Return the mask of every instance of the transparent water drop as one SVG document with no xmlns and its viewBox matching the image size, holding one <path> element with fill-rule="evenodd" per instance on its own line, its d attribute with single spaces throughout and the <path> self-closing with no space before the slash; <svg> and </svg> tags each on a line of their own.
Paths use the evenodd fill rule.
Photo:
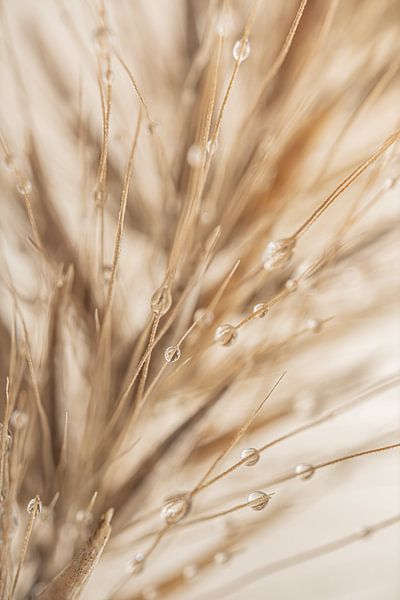
<svg viewBox="0 0 400 600">
<path fill-rule="evenodd" d="M 112 69 L 111 68 L 107 68 L 103 75 L 104 83 L 108 85 L 110 85 L 113 83 L 114 79 L 114 73 Z"/>
<path fill-rule="evenodd" d="M 187 494 L 178 494 L 167 499 L 161 509 L 161 516 L 164 521 L 169 525 L 178 523 L 188 514 L 191 508 L 191 497 Z"/>
<path fill-rule="evenodd" d="M 106 201 L 106 192 L 103 190 L 98 189 L 100 190 L 95 190 L 94 194 L 94 198 L 95 204 L 97 208 L 100 208 L 104 206 Z"/>
<path fill-rule="evenodd" d="M 214 555 L 213 560 L 214 564 L 218 566 L 220 566 L 226 564 L 229 560 L 229 554 L 225 551 L 219 551 Z"/>
<path fill-rule="evenodd" d="M 259 452 L 256 448 L 248 447 L 243 450 L 241 454 L 241 458 L 242 460 L 247 458 L 246 462 L 242 463 L 246 466 L 253 466 L 259 462 L 260 456 Z"/>
<path fill-rule="evenodd" d="M 10 426 L 17 430 L 24 429 L 28 424 L 28 415 L 24 412 L 21 410 L 16 409 L 11 413 L 10 422 Z"/>
<path fill-rule="evenodd" d="M 322 327 L 322 323 L 319 319 L 313 318 L 307 320 L 307 328 L 310 332 L 314 333 L 318 333 L 321 331 Z"/>
<path fill-rule="evenodd" d="M 299 463 L 295 468 L 295 473 L 298 477 L 298 478 L 302 480 L 306 480 L 310 479 L 313 475 L 315 471 L 315 469 L 313 465 L 305 463 Z"/>
<path fill-rule="evenodd" d="M 253 308 L 253 314 L 255 318 L 264 318 L 267 314 L 269 310 L 269 308 L 267 304 L 263 303 L 257 303 Z"/>
<path fill-rule="evenodd" d="M 36 498 L 33 498 L 28 502 L 27 509 L 28 514 L 31 515 L 36 509 L 36 514 L 40 514 L 42 510 L 42 503 L 39 497 L 34 497 Z"/>
<path fill-rule="evenodd" d="M 154 314 L 157 314 L 158 316 L 162 316 L 167 313 L 171 306 L 172 302 L 172 297 L 170 289 L 168 286 L 162 286 L 157 290 L 155 291 L 151 298 L 151 308 Z"/>
<path fill-rule="evenodd" d="M 127 572 L 130 574 L 138 574 L 142 572 L 144 567 L 144 562 L 145 558 L 143 553 L 139 552 L 134 557 L 134 558 L 127 563 Z"/>
<path fill-rule="evenodd" d="M 78 510 L 75 516 L 75 518 L 76 522 L 84 525 L 88 526 L 92 523 L 93 519 L 93 516 L 91 512 L 87 510 L 83 509 L 79 510 Z"/>
<path fill-rule="evenodd" d="M 237 331 L 235 327 L 229 324 L 225 324 L 218 327 L 215 332 L 214 339 L 215 342 L 223 346 L 229 346 L 233 344 L 237 337 Z"/>
<path fill-rule="evenodd" d="M 295 279 L 288 279 L 285 284 L 285 288 L 289 293 L 293 293 L 297 291 L 299 286 L 298 281 Z"/>
<path fill-rule="evenodd" d="M 317 399 L 314 393 L 310 391 L 306 390 L 302 390 L 297 393 L 294 398 L 293 402 L 293 406 L 295 410 L 298 414 L 303 416 L 310 417 L 315 414 L 317 406 Z"/>
<path fill-rule="evenodd" d="M 202 150 L 200 146 L 196 144 L 193 145 L 189 147 L 187 154 L 187 161 L 190 166 L 195 169 L 199 168 L 202 166 L 203 162 L 203 154 Z"/>
<path fill-rule="evenodd" d="M 215 24 L 215 28 L 216 32 L 219 37 L 227 37 L 231 33 L 232 33 L 235 27 L 235 20 L 231 12 L 224 8 L 217 11 L 216 15 Z"/>
<path fill-rule="evenodd" d="M 200 308 L 195 311 L 194 316 L 194 320 L 198 325 L 199 327 L 204 328 L 210 325 L 213 321 L 214 316 L 212 311 L 210 309 L 204 308 Z"/>
<path fill-rule="evenodd" d="M 95 30 L 93 35 L 95 47 L 98 52 L 104 55 L 107 54 L 111 46 L 112 40 L 112 35 L 110 30 L 107 26 L 102 25 Z"/>
<path fill-rule="evenodd" d="M 12 170 L 14 166 L 14 158 L 12 154 L 9 153 L 5 155 L 4 160 L 4 164 L 7 170 Z"/>
<path fill-rule="evenodd" d="M 12 433 L 8 430 L 6 433 L 6 449 L 7 451 L 11 450 L 13 442 L 13 438 Z M 2 443 L 3 433 L 3 425 L 4 424 L 0 423 L 0 439 Z"/>
<path fill-rule="evenodd" d="M 213 140 L 212 138 L 208 140 L 206 147 L 207 153 L 210 155 L 212 155 L 217 151 L 218 147 L 218 140 L 216 139 Z"/>
<path fill-rule="evenodd" d="M 155 588 L 151 586 L 147 586 L 147 587 L 143 589 L 141 594 L 142 600 L 156 600 L 161 597 L 160 596 L 160 595 L 156 588 Z"/>
<path fill-rule="evenodd" d="M 394 178 L 388 177 L 390 178 L 386 178 L 382 185 L 382 189 L 383 191 L 387 191 L 391 189 L 395 186 L 396 181 Z"/>
<path fill-rule="evenodd" d="M 234 44 L 232 52 L 234 59 L 240 63 L 244 62 L 249 56 L 251 51 L 251 47 L 250 43 L 248 39 L 243 39 L 245 40 L 240 39 Z"/>
<path fill-rule="evenodd" d="M 181 356 L 181 352 L 180 348 L 176 345 L 173 345 L 166 348 L 164 355 L 166 362 L 171 363 L 173 363 L 179 360 Z"/>
<path fill-rule="evenodd" d="M 270 271 L 277 269 L 283 268 L 288 265 L 293 255 L 295 244 L 294 240 L 291 237 L 270 242 L 266 247 L 262 257 L 263 266 L 265 270 Z"/>
<path fill-rule="evenodd" d="M 33 188 L 32 183 L 28 178 L 23 178 L 17 182 L 16 188 L 18 193 L 23 196 L 28 195 L 31 193 Z"/>
<path fill-rule="evenodd" d="M 194 564 L 189 564 L 191 565 L 187 565 L 183 568 L 182 573 L 183 577 L 188 580 L 192 579 L 197 576 L 199 571 L 198 567 Z"/>
<path fill-rule="evenodd" d="M 253 510 L 258 511 L 264 509 L 267 505 L 270 499 L 269 495 L 262 491 L 255 491 L 250 493 L 248 497 L 248 504 Z"/>
</svg>

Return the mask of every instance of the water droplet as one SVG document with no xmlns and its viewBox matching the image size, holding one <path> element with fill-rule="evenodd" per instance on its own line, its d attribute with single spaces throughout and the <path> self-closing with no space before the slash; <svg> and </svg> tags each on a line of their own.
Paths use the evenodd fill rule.
<svg viewBox="0 0 400 600">
<path fill-rule="evenodd" d="M 76 522 L 82 524 L 87 525 L 87 526 L 91 524 L 93 520 L 93 516 L 91 512 L 87 510 L 78 510 L 75 516 L 75 518 Z"/>
<path fill-rule="evenodd" d="M 155 291 L 151 298 L 151 308 L 154 313 L 160 316 L 162 316 L 167 313 L 170 308 L 172 303 L 172 299 L 171 292 L 168 286 L 162 286 L 157 290 Z"/>
<path fill-rule="evenodd" d="M 214 555 L 213 560 L 215 565 L 220 566 L 226 564 L 229 560 L 229 555 L 227 552 L 223 551 L 219 551 Z"/>
<path fill-rule="evenodd" d="M 246 462 L 242 463 L 246 466 L 253 466 L 258 463 L 259 459 L 260 459 L 260 455 L 257 449 L 256 448 L 248 447 L 243 450 L 241 454 L 241 458 L 242 460 L 246 458 L 247 458 Z"/>
<path fill-rule="evenodd" d="M 13 437 L 10 431 L 8 429 L 6 436 L 6 449 L 7 451 L 11 450 L 13 442 Z M 3 430 L 3 425 L 4 424 L 0 423 L 0 439 L 2 442 Z"/>
<path fill-rule="evenodd" d="M 253 308 L 253 314 L 255 318 L 262 318 L 266 316 L 269 310 L 269 308 L 267 304 L 263 303 L 258 303 L 260 304 L 256 304 Z"/>
<path fill-rule="evenodd" d="M 187 154 L 187 161 L 190 166 L 195 169 L 199 168 L 202 166 L 203 160 L 203 153 L 201 147 L 196 144 L 191 146 L 190 147 Z"/>
<path fill-rule="evenodd" d="M 290 293 L 296 292 L 298 289 L 299 285 L 297 280 L 295 279 L 288 279 L 285 284 L 285 286 L 286 290 Z"/>
<path fill-rule="evenodd" d="M 248 39 L 243 39 L 245 40 L 240 39 L 234 44 L 232 53 L 234 59 L 240 63 L 244 61 L 250 56 L 251 49 L 250 43 Z"/>
<path fill-rule="evenodd" d="M 221 37 L 227 37 L 231 33 L 232 33 L 235 27 L 235 24 L 233 16 L 227 9 L 227 7 L 223 7 L 225 8 L 221 9 L 216 13 L 215 28 L 217 35 Z"/>
<path fill-rule="evenodd" d="M 271 242 L 267 245 L 262 257 L 263 266 L 265 270 L 269 271 L 282 268 L 288 265 L 293 255 L 295 244 L 294 240 L 291 238 L 287 238 Z"/>
<path fill-rule="evenodd" d="M 107 54 L 111 44 L 112 37 L 110 31 L 106 26 L 102 25 L 96 29 L 93 35 L 94 39 L 95 46 L 98 52 L 103 54 Z"/>
<path fill-rule="evenodd" d="M 178 494 L 167 499 L 161 509 L 161 516 L 164 521 L 168 524 L 175 524 L 182 520 L 186 516 L 190 510 L 191 506 L 191 497 L 187 494 Z"/>
<path fill-rule="evenodd" d="M 6 154 L 4 158 L 4 163 L 5 167 L 9 170 L 12 170 L 14 166 L 14 156 L 13 158 L 12 154 Z"/>
<path fill-rule="evenodd" d="M 364 526 L 360 529 L 359 533 L 360 537 L 365 538 L 369 537 L 370 536 L 372 532 L 370 528 L 368 526 Z"/>
<path fill-rule="evenodd" d="M 10 425 L 16 430 L 20 430 L 26 427 L 29 421 L 28 416 L 25 412 L 15 409 L 12 413 L 10 417 Z"/>
<path fill-rule="evenodd" d="M 184 567 L 182 573 L 183 577 L 188 580 L 192 579 L 197 576 L 199 571 L 197 566 L 193 564 L 191 564 Z"/>
<path fill-rule="evenodd" d="M 142 600 L 156 600 L 161 597 L 160 596 L 158 592 L 155 587 L 149 586 L 142 590 L 141 597 L 142 595 Z"/>
<path fill-rule="evenodd" d="M 103 77 L 104 79 L 104 83 L 108 85 L 110 85 L 113 83 L 114 79 L 114 73 L 112 69 L 111 68 L 107 68 L 105 72 Z"/>
<path fill-rule="evenodd" d="M 127 569 L 128 573 L 133 574 L 138 574 L 142 572 L 144 567 L 144 562 L 145 558 L 143 554 L 143 553 L 140 552 L 135 555 L 133 559 L 129 561 L 127 565 Z"/>
<path fill-rule="evenodd" d="M 212 138 L 208 140 L 206 147 L 207 153 L 210 155 L 212 155 L 217 151 L 218 147 L 218 140 L 216 139 L 212 139 Z"/>
<path fill-rule="evenodd" d="M 215 332 L 214 339 L 215 342 L 223 346 L 229 346 L 233 344 L 237 337 L 237 332 L 234 326 L 229 324 L 225 324 L 218 327 Z"/>
<path fill-rule="evenodd" d="M 27 509 L 28 514 L 31 515 L 36 509 L 36 514 L 40 514 L 42 510 L 42 503 L 39 497 L 38 496 L 34 498 L 33 498 L 28 502 Z"/>
<path fill-rule="evenodd" d="M 24 178 L 17 182 L 16 188 L 18 193 L 23 196 L 30 194 L 32 191 L 32 183 L 28 178 Z"/>
<path fill-rule="evenodd" d="M 254 511 L 259 511 L 265 508 L 268 503 L 270 499 L 269 495 L 262 491 L 256 491 L 249 494 L 248 499 L 248 504 Z"/>
<path fill-rule="evenodd" d="M 173 363 L 179 360 L 181 356 L 181 352 L 180 348 L 176 345 L 173 345 L 166 348 L 164 356 L 166 361 L 169 363 Z"/>
<path fill-rule="evenodd" d="M 387 191 L 393 188 L 396 182 L 397 181 L 393 178 L 389 178 L 391 177 L 387 178 L 386 178 L 382 185 L 382 189 L 383 191 Z"/>
<path fill-rule="evenodd" d="M 100 208 L 104 206 L 106 201 L 106 194 L 104 190 L 98 189 L 100 190 L 95 190 L 94 194 L 94 198 L 95 204 L 97 208 Z"/>
<path fill-rule="evenodd" d="M 214 317 L 213 313 L 210 309 L 204 308 L 200 308 L 195 311 L 194 316 L 194 320 L 198 325 L 200 328 L 204 328 L 208 326 L 212 323 Z"/>
<path fill-rule="evenodd" d="M 307 320 L 307 328 L 310 332 L 314 333 L 318 333 L 321 331 L 322 327 L 322 323 L 319 319 L 313 318 Z"/>
<path fill-rule="evenodd" d="M 295 468 L 295 474 L 302 480 L 306 480 L 310 478 L 311 478 L 315 471 L 315 467 L 310 464 L 304 463 L 299 463 Z"/>
<path fill-rule="evenodd" d="M 317 406 L 317 400 L 314 394 L 310 391 L 306 390 L 302 390 L 296 394 L 293 401 L 293 405 L 295 410 L 298 414 L 303 416 L 310 417 L 315 414 Z"/>
</svg>

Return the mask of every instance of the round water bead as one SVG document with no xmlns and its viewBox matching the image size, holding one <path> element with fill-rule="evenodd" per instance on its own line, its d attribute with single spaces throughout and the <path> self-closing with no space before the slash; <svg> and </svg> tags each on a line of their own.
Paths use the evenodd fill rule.
<svg viewBox="0 0 400 600">
<path fill-rule="evenodd" d="M 229 555 L 227 552 L 223 551 L 219 551 L 214 555 L 213 560 L 215 565 L 220 566 L 226 564 L 229 560 Z"/>
<path fill-rule="evenodd" d="M 9 153 L 5 155 L 4 160 L 5 167 L 9 170 L 12 170 L 14 166 L 14 157 L 10 154 Z"/>
<path fill-rule="evenodd" d="M 141 594 L 142 600 L 157 600 L 160 596 L 156 588 L 152 587 L 153 586 L 149 586 L 143 589 Z"/>
<path fill-rule="evenodd" d="M 28 423 L 28 415 L 24 412 L 17 409 L 15 409 L 12 413 L 10 419 L 10 423 L 13 428 L 17 430 L 21 430 L 21 429 L 25 428 Z"/>
<path fill-rule="evenodd" d="M 175 524 L 182 520 L 186 516 L 190 510 L 191 506 L 191 500 L 189 494 L 178 494 L 167 499 L 165 503 L 161 509 L 161 516 L 164 521 L 168 524 Z"/>
<path fill-rule="evenodd" d="M 310 318 L 307 322 L 307 328 L 310 332 L 314 333 L 318 333 L 321 331 L 322 327 L 322 322 L 318 319 L 314 318 Z"/>
<path fill-rule="evenodd" d="M 218 140 L 216 139 L 211 139 L 213 138 L 209 139 L 207 143 L 206 148 L 208 154 L 212 155 L 217 151 L 218 147 Z"/>
<path fill-rule="evenodd" d="M 75 516 L 76 523 L 80 523 L 85 525 L 89 525 L 91 524 L 93 520 L 93 516 L 91 512 L 87 510 L 81 509 L 82 510 L 78 510 Z"/>
<path fill-rule="evenodd" d="M 315 467 L 310 464 L 304 463 L 299 463 L 295 468 L 295 474 L 302 480 L 306 480 L 310 478 L 311 478 L 315 471 Z"/>
<path fill-rule="evenodd" d="M 214 317 L 213 313 L 210 309 L 206 308 L 200 308 L 195 311 L 194 316 L 194 321 L 201 327 L 205 327 L 209 326 L 212 322 Z"/>
<path fill-rule="evenodd" d="M 253 308 L 253 314 L 255 318 L 262 318 L 266 316 L 269 310 L 268 304 L 264 303 L 257 303 Z"/>
<path fill-rule="evenodd" d="M 237 332 L 235 327 L 229 324 L 225 324 L 218 327 L 215 332 L 214 339 L 215 342 L 223 346 L 229 346 L 233 344 L 237 337 Z"/>
<path fill-rule="evenodd" d="M 173 345 L 168 347 L 167 347 L 164 354 L 165 360 L 169 363 L 173 363 L 179 360 L 181 356 L 181 351 L 178 345 Z"/>
<path fill-rule="evenodd" d="M 285 284 L 285 289 L 290 293 L 296 292 L 298 289 L 299 285 L 297 280 L 295 279 L 288 279 Z"/>
<path fill-rule="evenodd" d="M 135 555 L 133 559 L 129 561 L 127 565 L 127 569 L 128 573 L 133 574 L 138 574 L 142 572 L 144 567 L 144 562 L 145 558 L 143 554 L 143 553 L 140 552 Z"/>
<path fill-rule="evenodd" d="M 162 316 L 167 313 L 171 306 L 172 302 L 172 297 L 170 289 L 168 286 L 163 286 L 154 292 L 151 298 L 151 308 L 153 312 L 159 316 Z"/>
<path fill-rule="evenodd" d="M 33 498 L 28 502 L 27 509 L 28 514 L 31 515 L 36 509 L 36 514 L 40 514 L 42 510 L 42 503 L 40 499 L 41 498 L 35 497 L 37 498 Z"/>
<path fill-rule="evenodd" d="M 184 578 L 189 580 L 192 579 L 197 576 L 199 571 L 197 566 L 195 564 L 191 564 L 186 566 L 183 568 L 182 574 Z"/>
<path fill-rule="evenodd" d="M 250 43 L 248 39 L 243 39 L 245 40 L 240 39 L 234 44 L 232 52 L 234 59 L 240 63 L 246 60 L 249 56 L 251 51 L 251 47 Z"/>
<path fill-rule="evenodd" d="M 203 158 L 203 154 L 202 150 L 200 146 L 196 144 L 193 144 L 188 150 L 187 157 L 187 161 L 189 165 L 193 168 L 199 168 L 202 166 Z"/>
<path fill-rule="evenodd" d="M 259 511 L 265 508 L 269 501 L 270 497 L 269 495 L 262 491 L 256 491 L 249 494 L 248 499 L 248 504 L 254 511 Z"/>
<path fill-rule="evenodd" d="M 283 268 L 288 265 L 293 255 L 295 244 L 293 238 L 286 238 L 270 242 L 266 247 L 262 256 L 263 268 L 268 271 Z"/>
<path fill-rule="evenodd" d="M 30 194 L 32 191 L 32 182 L 27 178 L 21 178 L 23 179 L 19 180 L 16 186 L 17 191 L 20 195 L 24 196 Z"/>
<path fill-rule="evenodd" d="M 249 447 L 244 449 L 241 453 L 241 458 L 242 460 L 246 458 L 247 458 L 246 462 L 242 463 L 246 466 L 254 466 L 259 461 L 260 457 L 259 451 L 255 448 Z"/>
<path fill-rule="evenodd" d="M 382 185 L 382 189 L 383 191 L 387 191 L 394 187 L 396 181 L 394 178 L 388 177 L 390 178 L 386 178 Z"/>
<path fill-rule="evenodd" d="M 12 448 L 13 438 L 13 437 L 10 431 L 8 430 L 6 434 L 6 450 L 8 451 Z M 3 431 L 3 425 L 4 424 L 0 423 L 0 439 L 2 443 Z"/>
</svg>

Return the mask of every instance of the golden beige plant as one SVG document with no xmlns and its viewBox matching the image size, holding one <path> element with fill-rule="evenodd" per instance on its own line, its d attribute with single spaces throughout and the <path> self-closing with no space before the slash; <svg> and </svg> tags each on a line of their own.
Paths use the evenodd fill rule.
<svg viewBox="0 0 400 600">
<path fill-rule="evenodd" d="M 0 434 L 0 599 L 109 600 L 231 598 L 339 598 L 391 600 L 398 597 L 399 451 L 399 324 L 400 34 L 400 8 L 396 0 L 196 0 L 42 1 L 4 0 L 0 5 L 1 39 L 1 87 L 0 342 L 1 429 Z"/>
</svg>

